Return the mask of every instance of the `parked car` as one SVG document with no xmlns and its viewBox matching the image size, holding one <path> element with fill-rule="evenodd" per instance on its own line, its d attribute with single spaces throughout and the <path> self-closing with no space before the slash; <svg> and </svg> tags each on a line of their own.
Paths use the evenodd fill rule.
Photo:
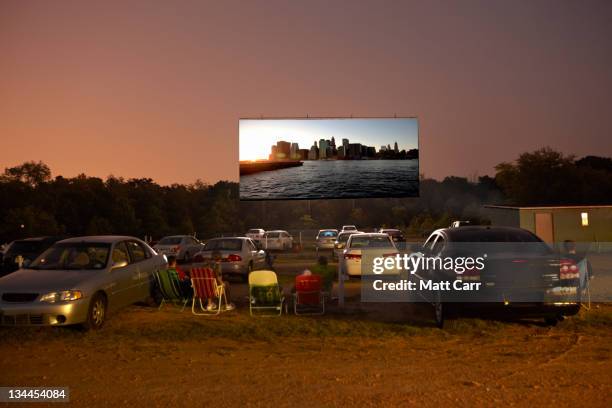
<svg viewBox="0 0 612 408">
<path fill-rule="evenodd" d="M 486 264 L 483 270 L 468 270 L 459 276 L 452 270 L 418 270 L 413 276 L 421 280 L 431 280 L 435 281 L 456 280 L 481 283 L 482 288 L 478 294 L 478 299 L 487 299 L 487 303 L 473 300 L 473 294 L 466 293 L 465 303 L 457 302 L 457 293 L 441 292 L 434 293 L 425 292 L 424 299 L 434 305 L 436 325 L 442 327 L 449 308 L 454 310 L 458 306 L 486 311 L 490 311 L 498 306 L 521 317 L 540 317 L 545 319 L 547 323 L 554 324 L 564 316 L 576 314 L 579 310 L 578 274 L 575 260 L 564 259 L 533 233 L 520 228 L 481 226 L 462 226 L 435 230 L 414 256 L 464 257 L 469 256 L 473 257 L 486 255 Z M 453 303 L 444 302 L 453 296 Z M 577 271 L 570 275 L 565 272 L 573 270 Z"/>
<path fill-rule="evenodd" d="M 0 267 L 0 277 L 13 272 L 19 269 L 19 262 L 22 262 L 22 265 L 26 266 L 52 245 L 65 237 L 49 236 L 45 236 L 43 237 L 39 237 L 16 240 L 9 244 L 5 250 L 2 257 Z"/>
<path fill-rule="evenodd" d="M 186 262 L 191 261 L 192 256 L 203 249 L 204 244 L 192 236 L 188 235 L 175 235 L 173 236 L 167 236 L 158 241 L 153 248 L 159 253 L 168 256 L 174 256 L 178 260 Z"/>
<path fill-rule="evenodd" d="M 0 323 L 4 325 L 41 325 L 62 326 L 79 324 L 88 329 L 98 329 L 103 325 L 109 313 L 136 302 L 150 299 L 153 288 L 153 274 L 156 270 L 167 267 L 165 256 L 156 254 L 146 243 L 136 238 L 127 236 L 88 236 L 63 240 L 55 243 L 26 267 L 0 279 Z"/>
<path fill-rule="evenodd" d="M 380 233 L 354 233 L 349 236 L 346 244 L 341 261 L 341 267 L 343 272 L 350 277 L 362 275 L 362 260 L 366 254 L 373 259 L 375 257 L 381 257 L 396 256 L 399 252 L 389 235 Z"/>
<path fill-rule="evenodd" d="M 316 237 L 315 244 L 315 248 L 317 252 L 321 249 L 334 249 L 334 243 L 338 235 L 338 230 L 334 229 L 324 229 L 319 231 Z"/>
<path fill-rule="evenodd" d="M 265 231 L 266 230 L 254 228 L 256 229 L 249 229 L 249 230 L 246 234 L 246 236 L 254 241 L 259 241 L 264 238 Z"/>
<path fill-rule="evenodd" d="M 357 231 L 357 227 L 354 225 L 346 225 L 342 226 L 341 232 Z"/>
<path fill-rule="evenodd" d="M 404 242 L 406 241 L 401 230 L 397 229 L 393 229 L 381 228 L 378 232 L 388 234 L 395 243 Z"/>
<path fill-rule="evenodd" d="M 225 238 L 217 238 L 209 240 L 204 246 L 203 250 L 194 255 L 194 262 L 202 262 L 219 261 L 221 266 L 221 271 L 223 275 L 238 275 L 242 277 L 244 281 L 248 281 L 248 276 L 251 271 L 257 269 L 262 268 L 267 265 L 266 252 L 258 247 L 250 238 L 244 237 L 229 237 Z"/>
<path fill-rule="evenodd" d="M 287 231 L 281 230 L 275 230 L 273 231 L 267 231 L 264 235 L 262 242 L 263 248 L 270 250 L 290 250 L 293 246 L 293 238 Z"/>
<path fill-rule="evenodd" d="M 340 232 L 337 237 L 334 243 L 334 247 L 333 256 L 338 259 L 342 258 L 343 252 L 349 237 L 353 234 L 358 234 L 362 232 L 358 231 L 349 231 L 347 232 Z"/>
</svg>

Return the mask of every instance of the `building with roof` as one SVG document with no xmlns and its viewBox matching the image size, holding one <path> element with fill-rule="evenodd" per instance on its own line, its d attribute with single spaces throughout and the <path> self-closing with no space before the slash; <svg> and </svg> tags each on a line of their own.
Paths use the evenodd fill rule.
<svg viewBox="0 0 612 408">
<path fill-rule="evenodd" d="M 510 226 L 523 228 L 533 232 L 546 242 L 555 243 L 571 240 L 578 242 L 612 242 L 612 205 L 574 206 L 539 206 L 541 207 L 484 205 L 485 212 L 493 225 L 500 226 Z"/>
</svg>

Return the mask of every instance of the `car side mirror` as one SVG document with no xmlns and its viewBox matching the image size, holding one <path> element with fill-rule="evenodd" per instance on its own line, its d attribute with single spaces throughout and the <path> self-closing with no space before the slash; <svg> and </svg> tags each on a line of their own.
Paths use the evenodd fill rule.
<svg viewBox="0 0 612 408">
<path fill-rule="evenodd" d="M 113 270 L 122 268 L 127 266 L 128 264 L 129 263 L 125 260 L 123 260 L 114 262 L 113 263 L 111 267 L 111 271 Z"/>
</svg>

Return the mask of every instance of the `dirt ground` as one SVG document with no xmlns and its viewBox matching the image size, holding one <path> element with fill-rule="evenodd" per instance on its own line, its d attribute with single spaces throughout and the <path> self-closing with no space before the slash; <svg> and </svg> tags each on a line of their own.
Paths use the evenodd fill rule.
<svg viewBox="0 0 612 408">
<path fill-rule="evenodd" d="M 73 406 L 192 406 L 246 407 L 421 406 L 488 406 L 502 404 L 513 406 L 612 406 L 612 304 L 601 304 L 551 327 L 544 326 L 541 321 L 510 321 L 501 319 L 458 318 L 449 322 L 443 331 L 434 327 L 430 307 L 423 305 L 387 304 L 365 306 L 359 302 L 360 283 L 352 281 L 347 284 L 347 306 L 342 310 L 331 306 L 324 317 L 303 317 L 251 318 L 244 298 L 247 293 L 246 285 L 233 281 L 231 295 L 239 309 L 214 317 L 201 317 L 169 306 L 161 310 L 142 306 L 131 307 L 114 315 L 100 331 L 87 333 L 65 328 L 0 328 L 0 386 L 69 386 Z M 279 254 L 276 267 L 282 284 L 287 286 L 296 274 L 315 262 L 316 253 Z"/>
<path fill-rule="evenodd" d="M 243 309 L 214 317 L 197 317 L 169 306 L 160 312 L 153 308 L 134 306 L 112 317 L 101 331 L 85 333 L 70 329 L 0 328 L 0 384 L 18 386 L 69 386 L 71 391 L 71 403 L 81 406 L 274 406 L 422 406 L 456 405 L 461 406 L 504 404 L 512 406 L 610 406 L 612 385 L 612 305 L 603 305 L 566 320 L 555 327 L 546 327 L 537 322 L 513 322 L 462 318 L 455 320 L 444 331 L 432 327 L 428 319 L 406 321 L 404 312 L 396 305 L 393 311 L 386 309 L 386 322 L 381 322 L 377 313 L 329 314 L 323 317 L 299 317 L 288 315 L 277 318 L 253 318 Z"/>
</svg>

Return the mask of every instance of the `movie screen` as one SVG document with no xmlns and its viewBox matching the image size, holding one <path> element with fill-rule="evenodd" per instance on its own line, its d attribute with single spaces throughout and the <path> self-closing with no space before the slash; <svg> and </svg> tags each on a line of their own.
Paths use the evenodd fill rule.
<svg viewBox="0 0 612 408">
<path fill-rule="evenodd" d="M 399 197 L 419 197 L 419 170 L 418 125 L 416 118 L 351 118 L 321 119 L 310 118 L 306 119 L 243 119 L 239 120 L 240 200 L 270 200 Z"/>
</svg>

